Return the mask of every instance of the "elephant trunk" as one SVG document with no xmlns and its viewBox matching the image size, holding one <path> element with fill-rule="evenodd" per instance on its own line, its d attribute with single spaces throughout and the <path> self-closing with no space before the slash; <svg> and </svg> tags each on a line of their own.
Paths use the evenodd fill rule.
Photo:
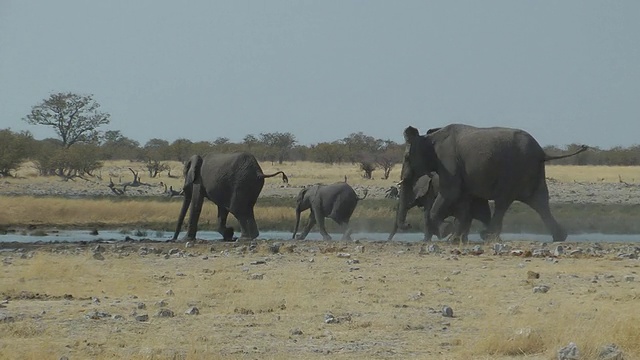
<svg viewBox="0 0 640 360">
<path fill-rule="evenodd" d="M 192 190 L 191 186 L 185 186 L 184 191 L 184 198 L 182 206 L 179 215 L 178 221 L 175 232 L 172 239 L 177 241 L 177 239 L 182 227 L 186 213 L 190 205 L 192 198 Z"/>
<path fill-rule="evenodd" d="M 412 206 L 413 200 L 409 200 L 414 196 L 411 190 L 411 185 L 404 183 L 400 186 L 399 197 L 399 201 L 396 216 L 396 220 L 394 226 L 394 233 L 397 229 L 404 230 L 410 228 L 410 225 L 406 223 L 406 218 L 408 211 Z"/>
<path fill-rule="evenodd" d="M 292 239 L 295 239 L 299 226 L 300 219 L 301 213 L 301 208 L 299 204 L 298 205 L 296 208 L 296 221 L 292 237 Z"/>
</svg>

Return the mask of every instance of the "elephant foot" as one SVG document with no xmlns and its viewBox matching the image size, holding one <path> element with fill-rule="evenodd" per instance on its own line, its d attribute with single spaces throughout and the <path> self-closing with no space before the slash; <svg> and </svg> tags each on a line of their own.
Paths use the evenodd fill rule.
<svg viewBox="0 0 640 360">
<path fill-rule="evenodd" d="M 553 241 L 556 242 L 563 242 L 566 240 L 567 236 L 567 235 L 566 231 L 562 230 L 563 231 L 557 231 L 557 232 L 553 234 Z"/>
<path fill-rule="evenodd" d="M 223 235 L 223 241 L 233 241 L 237 240 L 234 238 L 234 231 L 233 227 L 228 227 L 219 232 Z"/>
</svg>

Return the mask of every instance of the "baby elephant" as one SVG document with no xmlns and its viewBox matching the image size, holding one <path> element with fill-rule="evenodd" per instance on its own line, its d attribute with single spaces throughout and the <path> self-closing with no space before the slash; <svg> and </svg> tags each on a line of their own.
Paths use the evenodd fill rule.
<svg viewBox="0 0 640 360">
<path fill-rule="evenodd" d="M 313 226 L 317 223 L 324 240 L 331 240 L 331 236 L 327 233 L 324 222 L 325 217 L 332 219 L 344 229 L 343 240 L 350 240 L 351 229 L 348 228 L 348 223 L 359 200 L 363 200 L 367 195 L 366 191 L 362 198 L 359 198 L 351 186 L 344 182 L 327 185 L 313 185 L 301 190 L 297 197 L 296 204 L 296 223 L 292 238 L 296 240 L 296 235 L 299 225 L 301 212 L 311 208 L 311 211 L 308 223 L 297 239 L 301 240 L 306 238 Z"/>
<path fill-rule="evenodd" d="M 451 234 L 451 240 L 459 240 L 466 243 L 472 219 L 480 220 L 487 228 L 491 219 L 491 210 L 487 200 L 474 197 L 470 198 L 468 204 L 461 200 L 448 209 L 447 216 L 453 216 L 456 218 L 453 224 L 444 222 L 437 229 L 432 226 L 429 221 L 429 213 L 438 194 L 440 186 L 439 181 L 439 177 L 437 173 L 431 173 L 428 175 L 424 175 L 417 180 L 414 187 L 407 194 L 407 189 L 400 189 L 401 196 L 408 196 L 409 198 L 407 210 L 414 207 L 418 207 L 423 208 L 425 225 L 424 232 L 424 241 L 430 241 L 433 235 L 442 236 L 447 234 Z M 392 240 L 398 229 L 398 223 L 396 221 L 387 240 Z M 467 210 L 467 219 L 462 223 L 458 217 L 464 214 Z M 483 230 L 480 235 L 484 239 L 487 232 Z"/>
</svg>

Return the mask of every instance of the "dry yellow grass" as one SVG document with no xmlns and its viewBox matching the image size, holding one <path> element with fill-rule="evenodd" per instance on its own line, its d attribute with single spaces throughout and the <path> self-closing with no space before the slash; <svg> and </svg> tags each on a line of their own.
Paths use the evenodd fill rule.
<svg viewBox="0 0 640 360">
<path fill-rule="evenodd" d="M 380 243 L 352 244 L 286 241 L 277 255 L 269 251 L 270 242 L 258 242 L 255 253 L 233 244 L 200 244 L 185 250 L 194 257 L 136 255 L 140 246 L 168 249 L 179 244 L 105 245 L 104 261 L 92 259 L 90 246 L 42 246 L 32 258 L 12 256 L 1 269 L 0 294 L 11 299 L 0 311 L 13 317 L 13 321 L 0 322 L 0 359 L 33 358 L 160 359 L 319 358 L 327 356 L 342 359 L 381 358 L 434 359 L 554 359 L 556 350 L 572 341 L 578 344 L 584 359 L 596 359 L 599 347 L 614 342 L 624 351 L 625 359 L 640 359 L 640 322 L 636 313 L 639 296 L 635 284 L 622 279 L 639 267 L 637 260 L 615 260 L 612 254 L 601 258 L 562 258 L 556 263 L 542 259 L 487 255 L 451 258 L 446 247 L 444 255 L 419 255 L 420 244 Z M 155 317 L 162 299 L 175 314 L 173 318 Z M 88 319 L 84 316 L 95 310 L 124 318 Z M 440 310 L 445 303 L 454 309 L 454 318 L 441 317 Z M 548 294 L 534 293 L 532 287 L 543 283 L 550 286 Z M 137 322 L 130 314 L 149 314 L 149 322 Z M 201 315 L 183 314 L 190 306 L 198 306 Z M 539 273 L 541 279 L 528 279 L 527 270 Z M 329 312 L 341 322 L 324 323 Z M 351 259 L 336 256 L 340 252 L 351 252 Z M 249 279 L 255 273 L 263 274 L 263 280 Z M 363 246 L 364 252 L 357 251 L 356 246 Z M 267 263 L 251 264 L 260 259 Z"/>
<path fill-rule="evenodd" d="M 636 166 L 570 166 L 546 165 L 546 176 L 562 182 L 618 182 L 621 180 L 628 183 L 640 183 L 640 167 Z"/>
</svg>

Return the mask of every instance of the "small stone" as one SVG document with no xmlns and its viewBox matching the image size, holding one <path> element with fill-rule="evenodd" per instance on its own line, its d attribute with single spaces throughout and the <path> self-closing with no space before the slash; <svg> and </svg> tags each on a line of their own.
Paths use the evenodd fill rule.
<svg viewBox="0 0 640 360">
<path fill-rule="evenodd" d="M 564 247 L 561 245 L 557 245 L 553 252 L 553 255 L 556 256 L 560 256 L 564 254 Z"/>
<path fill-rule="evenodd" d="M 536 249 L 532 252 L 532 256 L 535 257 L 547 257 L 552 255 L 550 250 L 546 249 Z"/>
<path fill-rule="evenodd" d="M 538 279 L 540 278 L 540 274 L 536 272 L 532 271 L 527 271 L 527 278 L 530 279 Z"/>
<path fill-rule="evenodd" d="M 166 291 L 165 294 L 169 296 L 173 296 L 174 294 L 174 292 L 170 289 Z"/>
<path fill-rule="evenodd" d="M 95 304 L 100 304 L 100 299 L 96 297 L 92 297 L 92 302 Z"/>
<path fill-rule="evenodd" d="M 193 306 L 186 311 L 185 310 L 185 314 L 190 315 L 199 315 L 199 309 L 197 307 Z"/>
<path fill-rule="evenodd" d="M 142 302 L 138 302 L 136 305 L 137 309 L 146 309 L 146 304 Z"/>
<path fill-rule="evenodd" d="M 447 317 L 453 317 L 453 311 L 451 307 L 445 305 L 442 309 L 442 316 Z"/>
<path fill-rule="evenodd" d="M 180 250 L 176 248 L 173 248 L 168 251 L 169 256 L 170 255 L 174 255 L 179 253 L 180 251 Z"/>
<path fill-rule="evenodd" d="M 635 279 L 636 278 L 632 275 L 625 275 L 624 277 L 624 281 L 629 282 L 633 282 Z"/>
<path fill-rule="evenodd" d="M 550 287 L 546 285 L 545 285 L 534 286 L 533 291 L 535 293 L 546 293 L 549 291 Z"/>
<path fill-rule="evenodd" d="M 101 260 L 99 261 L 105 260 L 104 256 L 99 252 L 97 252 L 93 254 L 93 258 L 96 260 Z"/>
<path fill-rule="evenodd" d="M 156 314 L 157 317 L 174 317 L 175 315 L 173 311 L 169 309 L 163 308 L 165 309 L 159 309 L 157 313 Z"/>
<path fill-rule="evenodd" d="M 141 314 L 143 315 L 137 315 L 135 316 L 135 320 L 141 322 L 147 322 L 149 318 L 150 317 L 146 314 Z"/>
<path fill-rule="evenodd" d="M 91 311 L 84 315 L 86 319 L 97 320 L 105 318 L 111 317 L 111 315 L 105 312 L 95 311 Z"/>
<path fill-rule="evenodd" d="M 439 254 L 441 251 L 437 244 L 430 244 L 427 248 L 427 250 L 426 251 L 431 254 Z"/>
<path fill-rule="evenodd" d="M 424 293 L 420 291 L 419 291 L 415 293 L 410 295 L 409 298 L 410 300 L 415 301 L 416 301 L 424 297 Z"/>
<path fill-rule="evenodd" d="M 185 248 L 191 248 L 195 245 L 191 242 L 186 242 L 185 244 Z"/>
<path fill-rule="evenodd" d="M 296 328 L 291 330 L 290 329 L 290 334 L 295 336 L 302 335 L 303 335 L 303 333 L 300 329 Z"/>
<path fill-rule="evenodd" d="M 560 360 L 576 360 L 580 359 L 580 356 L 579 351 L 576 344 L 572 342 L 571 341 L 568 345 L 558 350 L 557 355 L 557 359 Z"/>
<path fill-rule="evenodd" d="M 600 351 L 598 359 L 605 360 L 622 360 L 624 359 L 622 351 L 620 350 L 616 344 L 607 344 Z"/>
<path fill-rule="evenodd" d="M 115 315 L 113 315 L 112 318 L 114 320 L 123 320 L 124 318 L 124 316 L 117 314 Z"/>
<path fill-rule="evenodd" d="M 364 253 L 365 249 L 365 246 L 364 245 L 360 245 L 355 247 L 355 251 L 359 253 Z"/>
<path fill-rule="evenodd" d="M 325 314 L 324 322 L 328 324 L 337 323 L 338 323 L 338 319 L 333 316 L 332 314 L 328 313 L 329 314 Z"/>
<path fill-rule="evenodd" d="M 274 254 L 276 254 L 280 252 L 281 243 L 274 243 L 270 245 L 269 246 L 269 251 Z"/>
<path fill-rule="evenodd" d="M 470 253 L 473 255 L 480 255 L 484 253 L 484 251 L 480 245 L 475 245 L 472 249 Z"/>
<path fill-rule="evenodd" d="M 454 270 L 453 272 L 452 270 L 452 275 L 457 275 L 461 274 L 461 270 Z"/>
<path fill-rule="evenodd" d="M 337 253 L 337 257 L 340 258 L 350 258 L 351 256 L 351 254 L 349 253 Z"/>
<path fill-rule="evenodd" d="M 253 273 L 255 274 L 251 274 L 248 278 L 250 280 L 263 280 L 264 276 L 264 274 L 260 273 Z"/>
</svg>

